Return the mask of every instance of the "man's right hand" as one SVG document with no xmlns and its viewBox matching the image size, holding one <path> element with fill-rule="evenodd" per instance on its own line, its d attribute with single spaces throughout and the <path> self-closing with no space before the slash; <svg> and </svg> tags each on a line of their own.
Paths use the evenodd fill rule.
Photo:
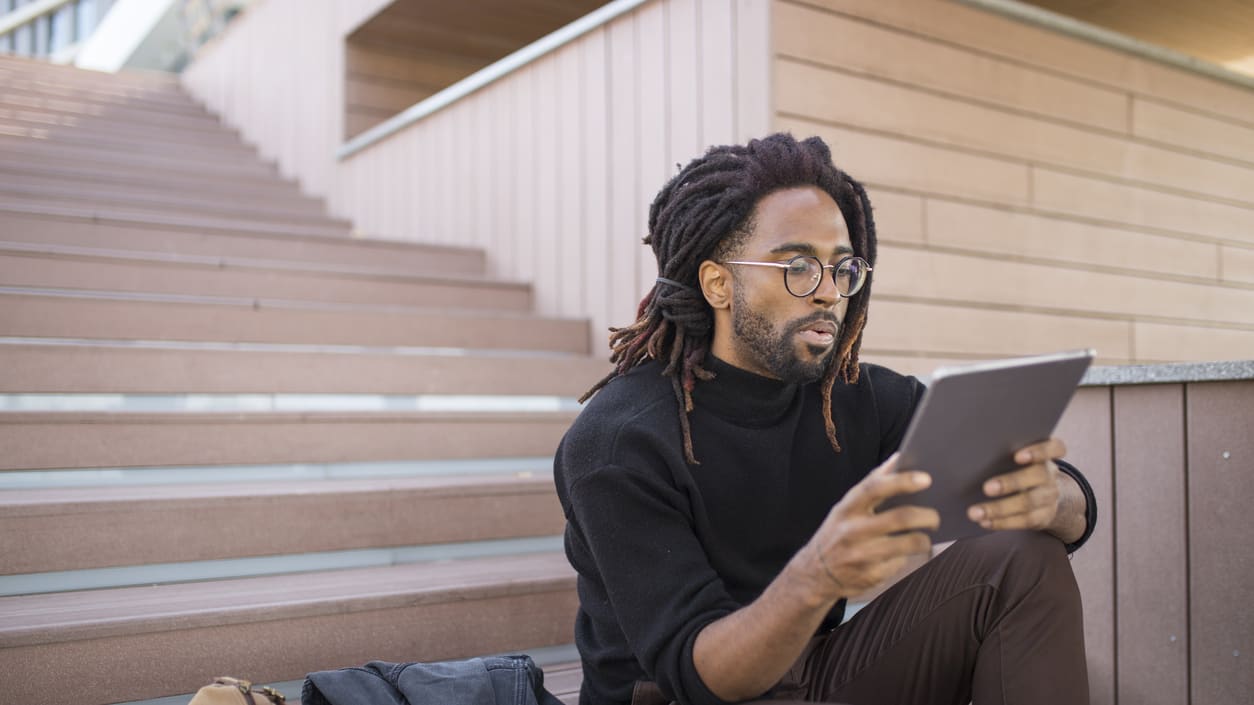
<svg viewBox="0 0 1254 705">
<path fill-rule="evenodd" d="M 937 530 L 940 519 L 935 509 L 913 506 L 901 506 L 876 514 L 876 508 L 889 497 L 917 492 L 931 485 L 931 476 L 922 472 L 896 472 L 897 455 L 894 454 L 849 491 L 832 509 L 813 537 L 800 553 L 815 599 L 824 602 L 846 598 L 868 591 L 901 571 L 912 556 L 927 555 L 932 547 L 927 530 Z"/>
</svg>

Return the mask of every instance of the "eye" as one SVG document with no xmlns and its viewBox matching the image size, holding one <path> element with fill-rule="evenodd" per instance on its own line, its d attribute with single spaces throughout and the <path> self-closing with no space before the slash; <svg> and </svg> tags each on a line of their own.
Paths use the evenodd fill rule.
<svg viewBox="0 0 1254 705">
<path fill-rule="evenodd" d="M 811 258 L 802 256 L 794 258 L 787 263 L 788 267 L 787 274 L 791 276 L 801 276 L 812 275 L 815 269 L 815 261 Z"/>
</svg>

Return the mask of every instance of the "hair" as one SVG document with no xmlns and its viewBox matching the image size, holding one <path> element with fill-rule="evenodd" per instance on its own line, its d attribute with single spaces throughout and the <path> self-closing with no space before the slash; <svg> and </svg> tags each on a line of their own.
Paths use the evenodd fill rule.
<svg viewBox="0 0 1254 705">
<path fill-rule="evenodd" d="M 812 185 L 829 194 L 840 209 L 849 230 L 854 253 L 875 265 L 876 239 L 870 203 L 862 185 L 834 166 L 828 146 L 818 136 L 799 141 L 784 132 L 742 145 L 715 146 L 680 170 L 660 191 L 649 209 L 648 234 L 642 241 L 653 249 L 658 265 L 658 281 L 639 304 L 636 322 L 626 327 L 610 329 L 611 362 L 615 368 L 580 398 L 582 403 L 615 378 L 652 358 L 666 364 L 662 375 L 670 377 L 678 406 L 686 462 L 698 464 L 693 451 L 688 416 L 693 407 L 692 392 L 697 382 L 712 379 L 714 375 L 702 366 L 712 342 L 713 312 L 699 287 L 698 272 L 702 261 L 734 256 L 754 231 L 753 213 L 761 199 L 777 190 Z M 825 428 L 829 442 L 835 451 L 841 452 L 831 411 L 831 392 L 837 376 L 853 384 L 859 377 L 858 353 L 867 316 L 871 283 L 869 279 L 861 291 L 850 300 L 836 345 L 836 357 L 821 380 Z"/>
</svg>

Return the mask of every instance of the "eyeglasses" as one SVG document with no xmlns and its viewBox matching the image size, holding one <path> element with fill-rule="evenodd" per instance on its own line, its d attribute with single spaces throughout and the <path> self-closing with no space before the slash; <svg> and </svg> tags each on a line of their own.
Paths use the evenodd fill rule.
<svg viewBox="0 0 1254 705">
<path fill-rule="evenodd" d="M 766 266 L 783 269 L 785 286 L 790 294 L 799 298 L 810 296 L 818 289 L 825 270 L 832 269 L 832 277 L 841 298 L 848 298 L 858 293 L 864 285 L 872 268 L 864 258 L 853 256 L 844 258 L 833 265 L 826 265 L 816 256 L 798 255 L 785 262 L 728 261 L 721 264 L 728 265 Z"/>
</svg>

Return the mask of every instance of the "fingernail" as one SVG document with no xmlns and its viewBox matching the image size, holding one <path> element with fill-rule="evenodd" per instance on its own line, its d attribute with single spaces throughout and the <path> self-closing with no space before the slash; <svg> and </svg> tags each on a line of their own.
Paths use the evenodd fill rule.
<svg viewBox="0 0 1254 705">
<path fill-rule="evenodd" d="M 1001 491 L 1001 486 L 1000 482 L 996 481 L 991 481 L 985 484 L 985 490 L 986 494 L 991 495 L 998 495 Z"/>
<path fill-rule="evenodd" d="M 985 520 L 987 521 L 982 521 L 980 524 L 982 528 L 986 529 L 990 529 L 992 528 L 992 524 L 991 520 Z"/>
<path fill-rule="evenodd" d="M 972 520 L 978 521 L 984 518 L 985 514 L 985 510 L 980 507 L 975 507 L 970 510 L 969 515 Z"/>
<path fill-rule="evenodd" d="M 926 487 L 930 485 L 931 481 L 930 475 L 923 473 L 914 473 L 914 484 L 919 487 Z"/>
</svg>

